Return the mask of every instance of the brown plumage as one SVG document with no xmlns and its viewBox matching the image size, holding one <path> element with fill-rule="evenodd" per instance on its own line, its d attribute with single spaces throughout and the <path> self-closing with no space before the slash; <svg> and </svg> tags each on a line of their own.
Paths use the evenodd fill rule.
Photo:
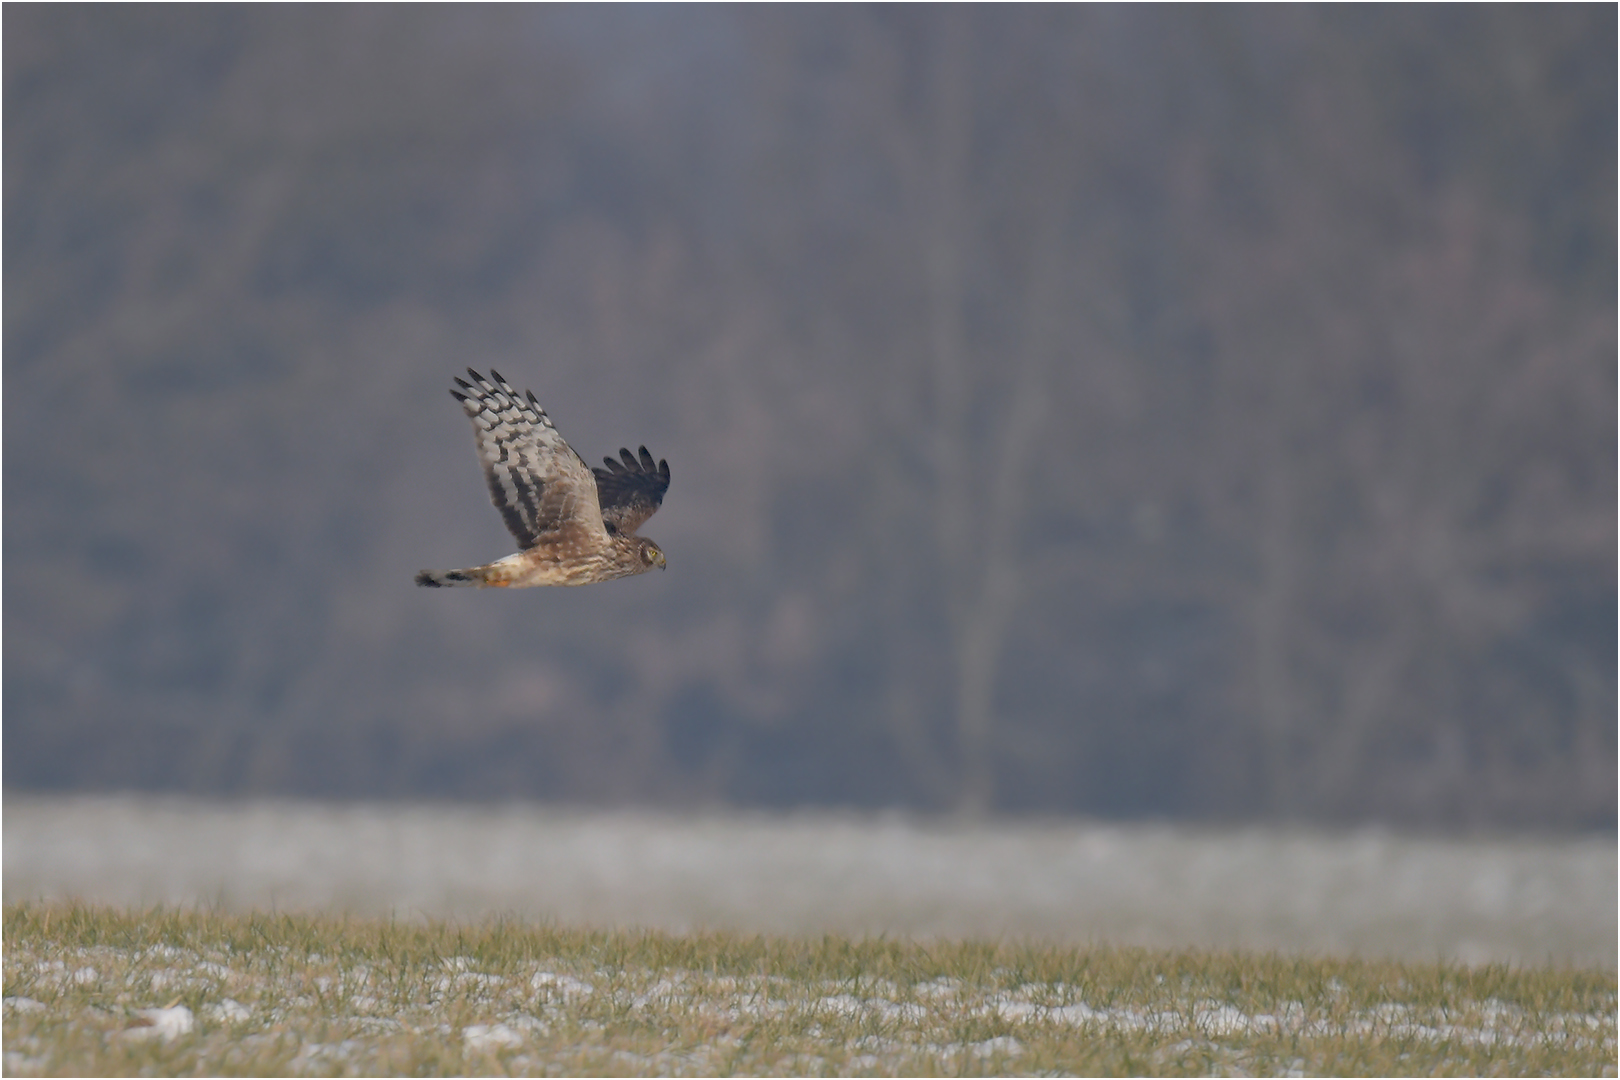
<svg viewBox="0 0 1620 1080">
<path fill-rule="evenodd" d="M 473 421 L 478 450 L 493 502 L 521 551 L 483 566 L 447 571 L 420 571 L 415 580 L 420 587 L 519 587 L 591 584 L 665 567 L 665 555 L 654 541 L 636 534 L 636 529 L 659 508 L 670 481 L 669 466 L 640 447 L 639 457 L 621 448 L 621 460 L 606 458 L 607 468 L 591 470 L 559 434 L 531 391 L 520 397 L 493 368 L 491 382 L 469 367 L 472 383 L 456 378 L 460 390 L 450 390 Z"/>
</svg>

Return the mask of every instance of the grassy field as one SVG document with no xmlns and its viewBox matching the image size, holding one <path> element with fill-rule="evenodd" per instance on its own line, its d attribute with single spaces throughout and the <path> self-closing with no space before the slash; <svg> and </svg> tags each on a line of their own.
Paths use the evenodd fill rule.
<svg viewBox="0 0 1620 1080">
<path fill-rule="evenodd" d="M 4 1070 L 8 1075 L 207 1074 L 1233 1074 L 1616 1075 L 1616 977 L 1608 971 L 1409 964 L 1213 952 L 950 943 L 583 931 L 496 921 L 472 924 L 340 920 L 307 916 L 116 910 L 73 905 L 13 904 L 4 908 Z"/>
<path fill-rule="evenodd" d="M 125 909 L 161 906 L 246 913 L 266 910 L 477 922 L 495 915 L 575 927 L 636 927 L 678 934 L 714 930 L 768 936 L 1024 941 L 1075 946 L 1099 941 L 1157 949 L 1195 949 L 1613 969 L 1620 944 L 1614 918 L 1620 875 L 1613 836 L 1427 836 L 1280 827 L 993 819 L 985 822 L 831 813 L 694 813 L 568 808 L 532 804 L 324 803 L 299 800 L 204 800 L 139 796 L 7 796 L 4 802 L 0 902 L 78 901 Z"/>
</svg>

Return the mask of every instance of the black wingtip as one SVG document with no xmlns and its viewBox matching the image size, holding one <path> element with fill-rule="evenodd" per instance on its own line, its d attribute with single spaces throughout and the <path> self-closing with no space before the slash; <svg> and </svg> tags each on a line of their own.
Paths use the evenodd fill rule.
<svg viewBox="0 0 1620 1080">
<path fill-rule="evenodd" d="M 419 587 L 423 587 L 436 588 L 443 586 L 433 575 L 431 571 L 423 570 L 416 575 L 415 580 L 415 584 Z"/>
</svg>

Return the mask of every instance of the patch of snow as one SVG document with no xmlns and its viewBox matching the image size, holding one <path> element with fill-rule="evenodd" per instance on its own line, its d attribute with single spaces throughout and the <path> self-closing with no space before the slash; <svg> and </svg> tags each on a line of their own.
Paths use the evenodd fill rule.
<svg viewBox="0 0 1620 1080">
<path fill-rule="evenodd" d="M 635 1003 L 639 1008 L 654 1003 L 667 1005 L 675 1001 L 684 1000 L 690 996 L 689 978 L 682 972 L 675 972 L 659 979 L 644 991 L 635 997 Z"/>
<path fill-rule="evenodd" d="M 976 1011 L 994 1015 L 1013 1022 L 1048 1022 L 1071 1025 L 1077 1025 L 1111 1019 L 1111 1015 L 1093 1011 L 1083 1003 L 1060 1006 L 1046 1006 L 1027 1001 L 998 996 L 988 1000 L 985 1005 Z"/>
<path fill-rule="evenodd" d="M 357 1052 L 365 1049 L 364 1045 L 355 1040 L 345 1040 L 335 1044 L 307 1043 L 301 1045 L 291 1064 L 293 1071 L 301 1071 L 318 1067 L 323 1060 L 344 1061 Z"/>
<path fill-rule="evenodd" d="M 880 997 L 858 998 L 848 993 L 840 993 L 815 999 L 808 1003 L 807 1010 L 813 1012 L 829 1012 L 839 1016 L 873 1016 L 892 1021 L 915 1023 L 922 1021 L 929 1014 L 923 1007 L 910 1002 L 898 1002 Z"/>
<path fill-rule="evenodd" d="M 862 1000 L 847 994 L 840 994 L 818 999 L 811 1006 L 813 1011 L 829 1012 L 839 1016 L 851 1016 L 858 1015 L 864 1012 L 864 1004 Z"/>
<path fill-rule="evenodd" d="M 1044 1011 L 1043 1018 L 1058 1023 L 1073 1025 L 1079 1025 L 1093 1022 L 1105 1015 L 1091 1009 L 1082 1002 L 1068 1005 L 1049 1008 Z"/>
<path fill-rule="evenodd" d="M 177 1005 L 172 1007 L 137 1010 L 136 1014 L 141 1023 L 137 1026 L 124 1030 L 123 1035 L 127 1039 L 138 1040 L 158 1038 L 166 1043 L 193 1031 L 194 1017 L 189 1008 L 183 1005 Z"/>
<path fill-rule="evenodd" d="M 6 1051 L 3 1056 L 4 1070 L 7 1075 L 17 1075 L 29 1072 L 43 1071 L 47 1064 L 46 1058 L 42 1056 L 33 1057 L 14 1051 Z"/>
<path fill-rule="evenodd" d="M 964 1049 L 981 1059 L 988 1059 L 998 1055 L 1013 1057 L 1021 1055 L 1024 1051 L 1024 1046 L 1019 1040 L 1011 1036 L 998 1036 L 984 1041 L 967 1045 Z"/>
<path fill-rule="evenodd" d="M 950 977 L 940 977 L 929 982 L 918 984 L 912 989 L 917 996 L 931 999 L 954 998 L 962 991 L 961 981 Z"/>
<path fill-rule="evenodd" d="M 4 1008 L 20 1013 L 30 1013 L 44 1011 L 47 1007 L 42 1003 L 29 997 L 10 996 L 0 999 L 0 1004 L 3 1004 Z"/>
<path fill-rule="evenodd" d="M 1252 1017 L 1233 1007 L 1219 1003 L 1205 1001 L 1197 1004 L 1194 1014 L 1194 1023 L 1201 1032 L 1212 1035 L 1244 1034 L 1275 1029 L 1275 1018 L 1268 1015 Z M 1262 1021 L 1270 1021 L 1269 1025 Z"/>
<path fill-rule="evenodd" d="M 356 1027 L 367 1033 L 384 1032 L 397 1032 L 405 1029 L 405 1025 L 394 1017 L 358 1016 L 354 1022 Z"/>
<path fill-rule="evenodd" d="M 507 1016 L 503 1023 L 512 1030 L 528 1036 L 545 1035 L 550 1029 L 548 1024 L 543 1020 L 531 1015 L 520 1013 L 515 1013 Z"/>
<path fill-rule="evenodd" d="M 588 996 L 595 992 L 592 985 L 569 975 L 540 971 L 533 976 L 530 981 L 531 988 L 536 991 L 549 990 L 565 999 Z"/>
<path fill-rule="evenodd" d="M 497 989 L 504 985 L 505 980 L 499 976 L 480 972 L 462 972 L 457 974 L 438 977 L 434 985 L 437 992 L 446 993 L 454 989 L 464 989 L 468 987 L 474 987 L 482 989 Z"/>
<path fill-rule="evenodd" d="M 215 1004 L 208 1006 L 205 1012 L 213 1020 L 223 1023 L 237 1023 L 249 1020 L 253 1014 L 249 1008 L 229 997 Z"/>
<path fill-rule="evenodd" d="M 468 1050 L 485 1051 L 521 1045 L 525 1036 L 504 1023 L 497 1023 L 492 1025 L 478 1024 L 465 1027 L 462 1032 L 464 1043 Z"/>
</svg>

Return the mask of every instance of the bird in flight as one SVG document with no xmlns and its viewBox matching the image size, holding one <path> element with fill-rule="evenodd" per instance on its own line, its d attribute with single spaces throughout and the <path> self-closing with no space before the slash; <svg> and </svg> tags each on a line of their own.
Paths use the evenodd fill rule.
<svg viewBox="0 0 1620 1080">
<path fill-rule="evenodd" d="M 621 459 L 605 458 L 606 468 L 591 469 L 565 441 L 531 391 L 521 396 L 492 368 L 489 381 L 469 367 L 471 383 L 456 377 L 458 388 L 451 391 L 473 422 L 478 452 L 494 505 L 518 543 L 520 551 L 482 566 L 444 571 L 421 570 L 414 581 L 421 587 L 521 587 L 589 584 L 666 568 L 665 555 L 655 542 L 635 532 L 658 509 L 671 480 L 667 461 L 655 462 L 644 445 L 636 456 L 621 448 Z"/>
</svg>

